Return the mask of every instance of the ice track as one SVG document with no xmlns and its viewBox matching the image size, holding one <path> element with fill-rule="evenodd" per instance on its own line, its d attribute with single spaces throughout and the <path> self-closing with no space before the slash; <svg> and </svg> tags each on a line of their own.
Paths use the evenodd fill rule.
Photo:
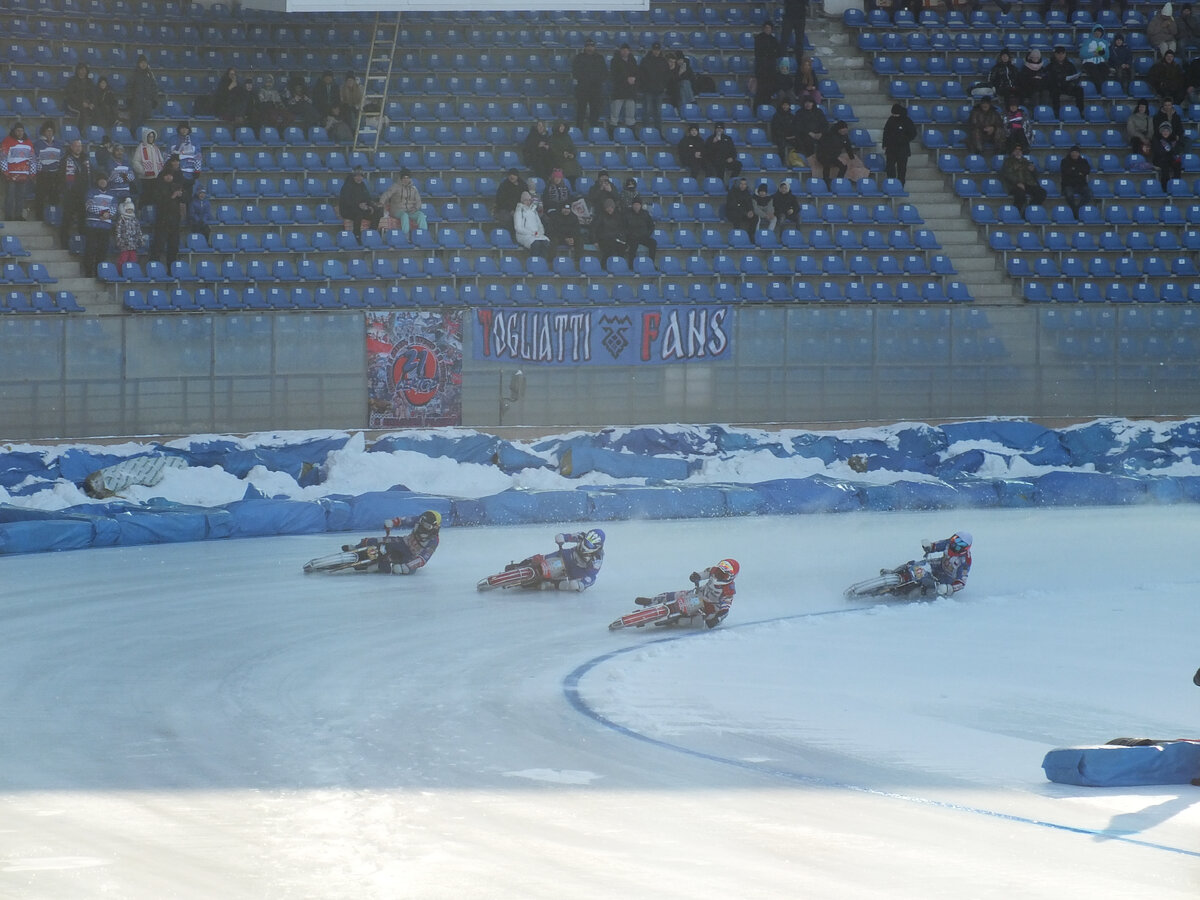
<svg viewBox="0 0 1200 900">
<path fill-rule="evenodd" d="M 1165 509 L 855 515 L 665 523 L 612 523 L 601 582 L 585 595 L 476 593 L 474 580 L 511 559 L 552 547 L 553 526 L 448 530 L 429 569 L 413 577 L 300 575 L 301 563 L 342 543 L 337 535 L 90 551 L 0 559 L 0 710 L 0 898 L 601 898 L 624 897 L 1061 898 L 1148 894 L 1192 900 L 1200 889 L 1200 789 L 1187 786 L 1097 791 L 1047 784 L 1038 766 L 1046 748 L 1125 735 L 1195 736 L 1200 718 L 1200 690 L 1193 686 L 1199 569 L 1190 556 L 1199 513 L 1184 507 Z M 917 540 L 963 527 L 976 533 L 976 566 L 961 602 L 854 609 L 840 597 L 845 584 L 919 551 Z M 728 555 L 743 565 L 729 627 L 676 637 L 664 629 L 605 630 L 636 594 L 684 586 L 688 572 Z"/>
</svg>

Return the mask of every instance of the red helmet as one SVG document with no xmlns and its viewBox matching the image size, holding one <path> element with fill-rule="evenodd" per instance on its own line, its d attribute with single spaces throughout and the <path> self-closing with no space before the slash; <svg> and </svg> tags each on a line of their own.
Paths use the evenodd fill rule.
<svg viewBox="0 0 1200 900">
<path fill-rule="evenodd" d="M 727 584 L 733 581 L 737 576 L 740 570 L 740 566 L 736 560 L 728 558 L 722 560 L 710 570 L 711 575 L 716 583 L 721 584 Z"/>
</svg>

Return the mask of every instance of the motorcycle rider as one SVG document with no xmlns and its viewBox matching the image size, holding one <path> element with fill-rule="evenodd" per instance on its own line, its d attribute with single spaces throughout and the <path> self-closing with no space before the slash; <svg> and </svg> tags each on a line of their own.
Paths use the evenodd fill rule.
<svg viewBox="0 0 1200 900">
<path fill-rule="evenodd" d="M 675 608 L 686 615 L 686 610 L 695 608 L 695 603 L 688 605 L 687 600 L 694 598 L 699 601 L 698 613 L 703 613 L 704 623 L 710 629 L 716 626 L 728 615 L 736 590 L 734 582 L 740 570 L 738 562 L 730 557 L 708 568 L 692 573 L 689 577 L 694 587 L 688 590 L 664 592 L 651 598 L 637 597 L 634 602 L 641 606 L 676 604 Z M 668 620 L 660 620 L 657 624 L 668 624 Z"/>
<path fill-rule="evenodd" d="M 926 554 L 941 553 L 941 557 L 935 559 L 929 569 L 922 583 L 923 591 L 934 590 L 938 596 L 948 596 L 964 588 L 972 563 L 970 548 L 974 540 L 969 532 L 959 531 L 946 539 L 935 541 L 923 539 L 921 545 Z"/>
<path fill-rule="evenodd" d="M 342 551 L 354 551 L 367 547 L 367 558 L 376 565 L 363 570 L 398 575 L 408 575 L 425 565 L 438 547 L 442 517 L 437 511 L 427 510 L 414 519 L 398 517 L 384 520 L 385 538 L 362 538 L 357 545 L 342 545 Z M 392 536 L 391 529 L 412 527 L 408 534 Z"/>
<path fill-rule="evenodd" d="M 538 581 L 528 587 L 538 590 L 582 591 L 594 584 L 603 562 L 605 535 L 601 529 L 595 528 L 584 532 L 555 534 L 554 540 L 559 549 L 549 554 L 537 554 L 518 563 L 510 563 L 504 570 L 509 571 L 515 568 L 530 567 L 539 575 Z M 555 576 L 557 567 L 551 560 L 562 559 L 562 576 Z"/>
</svg>

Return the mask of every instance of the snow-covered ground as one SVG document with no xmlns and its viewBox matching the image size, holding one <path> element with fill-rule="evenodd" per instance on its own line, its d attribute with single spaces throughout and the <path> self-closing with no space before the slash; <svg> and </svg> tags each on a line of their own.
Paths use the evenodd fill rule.
<svg viewBox="0 0 1200 900">
<path fill-rule="evenodd" d="M 1200 733 L 1198 609 L 1200 509 L 1179 507 L 886 513 L 603 524 L 610 538 L 601 581 L 585 595 L 477 594 L 474 581 L 513 558 L 551 548 L 555 527 L 447 528 L 432 564 L 414 577 L 300 575 L 302 562 L 335 549 L 343 537 L 328 535 L 104 549 L 0 558 L 0 894 L 5 900 L 339 898 L 888 898 L 1188 898 L 1200 896 L 1200 787 L 1089 789 L 1047 783 L 1039 766 L 1047 749 L 1126 736 L 1185 737 Z M 919 538 L 973 531 L 975 566 L 965 595 L 936 603 L 868 606 L 842 599 L 844 586 L 919 553 Z M 742 562 L 738 596 L 726 625 L 714 631 L 605 630 L 638 594 L 686 586 L 688 572 L 728 555 Z"/>
</svg>

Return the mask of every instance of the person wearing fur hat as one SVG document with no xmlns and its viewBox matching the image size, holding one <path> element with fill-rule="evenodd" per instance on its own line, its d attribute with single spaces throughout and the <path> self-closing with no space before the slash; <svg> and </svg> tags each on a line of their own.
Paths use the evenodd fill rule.
<svg viewBox="0 0 1200 900">
<path fill-rule="evenodd" d="M 1035 106 L 1049 102 L 1049 88 L 1047 67 L 1040 51 L 1034 48 L 1027 53 L 1018 72 L 1018 91 L 1023 105 L 1031 108 Z"/>
<path fill-rule="evenodd" d="M 892 106 L 891 114 L 885 124 L 882 134 L 882 145 L 885 152 L 886 170 L 886 177 L 897 179 L 903 187 L 906 180 L 908 159 L 911 155 L 911 143 L 917 136 L 916 126 L 903 105 L 898 103 Z"/>
<path fill-rule="evenodd" d="M 1169 50 L 1173 51 L 1177 50 L 1178 32 L 1178 26 L 1173 14 L 1173 4 L 1169 2 L 1163 5 L 1147 23 L 1146 32 L 1147 41 L 1156 51 L 1160 58 Z"/>
<path fill-rule="evenodd" d="M 143 233 L 134 202 L 131 198 L 127 197 L 119 204 L 114 236 L 115 245 L 118 252 L 116 263 L 119 271 L 123 272 L 126 263 L 136 263 L 143 239 Z"/>
<path fill-rule="evenodd" d="M 4 219 L 11 221 L 20 221 L 24 219 L 24 210 L 31 197 L 37 171 L 38 157 L 32 142 L 26 133 L 23 123 L 17 122 L 12 127 L 8 135 L 0 144 L 0 169 L 5 185 Z"/>
<path fill-rule="evenodd" d="M 523 191 L 514 213 L 514 235 L 516 242 L 530 251 L 532 255 L 545 257 L 549 255 L 551 248 L 551 242 L 547 239 L 545 229 L 535 206 L 533 195 L 527 191 Z"/>
</svg>

